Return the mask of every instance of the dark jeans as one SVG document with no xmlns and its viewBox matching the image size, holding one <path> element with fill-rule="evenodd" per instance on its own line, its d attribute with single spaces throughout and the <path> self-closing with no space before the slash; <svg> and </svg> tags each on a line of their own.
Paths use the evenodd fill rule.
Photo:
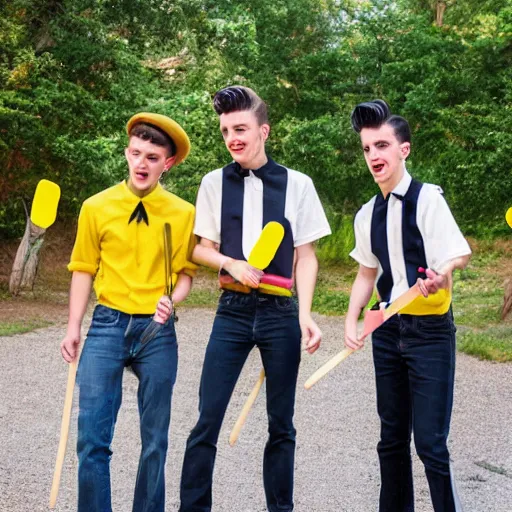
<svg viewBox="0 0 512 512">
<path fill-rule="evenodd" d="M 137 476 L 133 506 L 133 512 L 164 512 L 165 480 L 164 472 L 168 441 L 172 392 L 177 370 L 177 346 L 173 318 L 169 320 L 155 338 L 141 348 L 139 337 L 152 318 L 148 315 L 128 315 L 98 304 L 94 312 L 93 318 L 81 356 L 77 380 L 80 388 L 77 449 L 79 462 L 78 473 L 78 512 L 111 512 L 110 472 L 111 446 L 115 424 L 122 397 L 122 380 L 124 367 L 130 364 L 139 381 L 138 400 L 142 446 Z"/>
<path fill-rule="evenodd" d="M 256 345 L 259 349 L 266 375 L 266 395 L 269 426 L 269 437 L 264 451 L 263 474 L 268 511 L 293 511 L 293 481 L 296 432 L 293 423 L 296 384 L 299 364 L 301 335 L 298 320 L 297 304 L 293 298 L 265 295 L 254 292 L 246 294 L 226 290 L 221 296 L 210 339 L 206 351 L 200 386 L 199 420 L 188 438 L 181 479 L 181 503 L 180 512 L 206 512 L 212 509 L 212 479 L 218 436 L 228 403 L 242 368 L 251 349 Z"/>
<path fill-rule="evenodd" d="M 455 328 L 451 312 L 440 316 L 431 315 L 427 316 L 396 315 L 373 333 L 373 352 L 377 391 L 377 405 L 381 423 L 381 438 L 377 448 L 380 462 L 381 473 L 380 512 L 412 512 L 414 508 L 413 483 L 410 446 L 412 432 L 417 452 L 424 465 L 435 512 L 453 512 L 462 510 L 451 475 L 447 442 L 452 408 L 455 365 Z"/>
</svg>

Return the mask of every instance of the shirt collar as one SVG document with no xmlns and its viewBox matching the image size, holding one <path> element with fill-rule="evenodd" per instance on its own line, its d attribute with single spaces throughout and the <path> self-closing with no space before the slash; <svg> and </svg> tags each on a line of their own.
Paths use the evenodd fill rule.
<svg viewBox="0 0 512 512">
<path fill-rule="evenodd" d="M 408 190 L 412 180 L 411 176 L 405 168 L 404 170 L 404 174 L 401 180 L 400 181 L 392 191 L 391 193 L 396 194 L 404 197 Z"/>
<path fill-rule="evenodd" d="M 157 185 L 151 193 L 143 197 L 139 197 L 133 193 L 130 189 L 127 184 L 127 180 L 123 180 L 122 184 L 126 197 L 133 203 L 137 203 L 141 201 L 147 204 L 159 199 L 165 191 L 165 190 L 159 182 Z"/>
</svg>

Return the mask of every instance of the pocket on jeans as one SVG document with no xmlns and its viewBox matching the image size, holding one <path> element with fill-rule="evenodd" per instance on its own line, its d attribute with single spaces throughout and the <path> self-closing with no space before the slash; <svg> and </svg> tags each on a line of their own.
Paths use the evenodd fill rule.
<svg viewBox="0 0 512 512">
<path fill-rule="evenodd" d="M 456 330 L 455 325 L 450 315 L 447 314 L 443 315 L 438 315 L 418 316 L 418 327 L 420 331 L 425 332 L 436 332 L 451 333 L 455 333 Z"/>
<path fill-rule="evenodd" d="M 220 297 L 219 300 L 218 304 L 219 306 L 223 306 L 230 305 L 232 301 L 234 296 L 232 293 L 224 291 Z"/>
<path fill-rule="evenodd" d="M 114 326 L 118 321 L 120 312 L 111 308 L 101 305 L 97 305 L 95 309 L 93 314 L 92 325 L 99 326 Z"/>
<path fill-rule="evenodd" d="M 273 300 L 275 300 L 275 306 L 277 310 L 284 312 L 297 312 L 298 308 L 296 300 L 292 297 L 277 297 Z"/>
<path fill-rule="evenodd" d="M 224 307 L 228 307 L 230 309 L 244 309 L 248 307 L 253 302 L 253 298 L 250 294 L 246 294 L 232 291 L 224 291 L 221 296 L 219 300 L 218 306 L 219 310 L 224 309 Z"/>
<path fill-rule="evenodd" d="M 163 326 L 162 331 L 161 331 L 163 335 L 168 336 L 176 336 L 175 323 L 175 322 L 172 316 L 171 316 Z"/>
</svg>

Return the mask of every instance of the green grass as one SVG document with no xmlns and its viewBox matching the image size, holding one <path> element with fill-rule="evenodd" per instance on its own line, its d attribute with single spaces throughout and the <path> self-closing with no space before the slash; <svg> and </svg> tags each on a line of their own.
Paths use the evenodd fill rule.
<svg viewBox="0 0 512 512">
<path fill-rule="evenodd" d="M 480 248 L 471 260 L 468 268 L 461 272 L 457 272 L 454 277 L 454 286 L 453 307 L 455 322 L 461 328 L 457 338 L 459 351 L 486 360 L 501 362 L 507 362 L 512 361 L 512 324 L 508 322 L 502 322 L 500 316 L 504 293 L 503 286 L 505 275 L 497 270 L 500 259 L 507 255 L 501 251 L 486 246 Z"/>
<path fill-rule="evenodd" d="M 500 319 L 500 309 L 503 297 L 503 290 L 497 290 L 486 295 L 482 294 L 461 297 L 454 293 L 454 303 L 453 307 L 455 322 L 458 324 L 473 328 L 482 329 L 498 323 Z"/>
<path fill-rule="evenodd" d="M 499 259 L 508 255 L 508 250 L 505 244 L 496 243 L 496 240 L 478 240 L 477 247 L 472 256 L 470 266 L 480 268 L 487 268 L 498 262 Z"/>
<path fill-rule="evenodd" d="M 482 331 L 476 331 L 468 330 L 458 335 L 458 349 L 463 352 L 483 360 L 489 360 L 499 362 L 512 362 L 512 325 L 504 325 L 497 327 L 492 327 Z"/>
<path fill-rule="evenodd" d="M 503 300 L 503 279 L 492 272 L 487 268 L 478 268 L 478 260 L 475 264 L 472 262 L 467 270 L 461 272 L 457 272 L 454 277 L 453 298 L 453 305 L 454 315 L 456 323 L 464 326 L 478 329 L 482 329 L 499 323 L 500 319 L 500 310 Z"/>
<path fill-rule="evenodd" d="M 39 328 L 46 327 L 52 324 L 51 322 L 45 320 L 39 319 L 33 319 L 26 322 L 17 321 L 11 322 L 0 322 L 0 336 L 11 336 L 17 334 L 21 334 L 32 331 Z"/>
<path fill-rule="evenodd" d="M 8 284 L 7 282 L 1 282 L 0 285 L 0 301 L 7 300 L 11 299 L 11 295 L 9 291 Z"/>
<path fill-rule="evenodd" d="M 220 293 L 218 290 L 206 289 L 198 287 L 192 287 L 192 289 L 186 300 L 183 304 L 187 307 L 209 307 L 213 308 L 216 307 Z"/>
<path fill-rule="evenodd" d="M 313 301 L 313 311 L 326 315 L 343 315 L 347 312 L 349 301 L 349 294 L 339 290 L 333 290 L 320 286 L 316 289 Z"/>
<path fill-rule="evenodd" d="M 319 272 L 313 300 L 312 310 L 321 314 L 328 315 L 343 315 L 347 312 L 350 295 L 350 289 L 356 274 L 357 268 L 354 264 L 328 264 L 319 257 Z"/>
</svg>

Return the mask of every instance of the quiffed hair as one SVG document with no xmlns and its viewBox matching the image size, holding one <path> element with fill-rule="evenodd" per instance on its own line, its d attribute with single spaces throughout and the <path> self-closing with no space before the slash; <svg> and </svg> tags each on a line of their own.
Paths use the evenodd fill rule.
<svg viewBox="0 0 512 512">
<path fill-rule="evenodd" d="M 148 141 L 155 145 L 163 147 L 167 149 L 170 157 L 174 156 L 177 151 L 176 145 L 172 138 L 164 131 L 158 127 L 148 123 L 139 122 L 135 124 L 130 130 L 129 137 L 135 136 L 145 141 Z"/>
<path fill-rule="evenodd" d="M 213 98 L 213 107 L 218 115 L 239 111 L 250 110 L 254 112 L 258 121 L 259 125 L 268 124 L 268 115 L 267 106 L 263 100 L 250 88 L 243 86 L 230 86 L 218 91 Z"/>
<path fill-rule="evenodd" d="M 411 131 L 408 123 L 403 117 L 391 114 L 391 110 L 386 102 L 380 99 L 358 104 L 354 109 L 351 115 L 352 128 L 359 134 L 363 128 L 380 128 L 383 124 L 388 124 L 394 129 L 395 135 L 400 143 L 411 141 Z"/>
</svg>

